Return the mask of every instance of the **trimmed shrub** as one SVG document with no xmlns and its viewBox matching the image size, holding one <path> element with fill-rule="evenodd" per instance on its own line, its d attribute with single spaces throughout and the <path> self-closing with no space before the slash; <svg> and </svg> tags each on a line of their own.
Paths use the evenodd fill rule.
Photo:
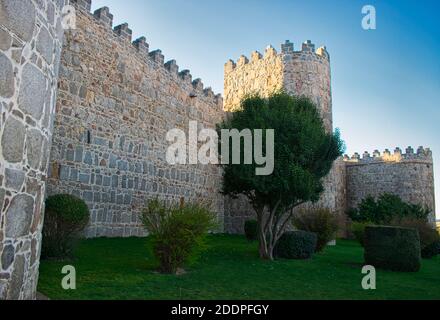
<svg viewBox="0 0 440 320">
<path fill-rule="evenodd" d="M 440 241 L 440 236 L 435 227 L 430 223 L 426 220 L 422 219 L 406 218 L 401 219 L 396 219 L 392 221 L 391 225 L 403 227 L 408 228 L 413 228 L 417 230 L 419 234 L 422 258 L 429 259 L 439 254 L 437 249 Z"/>
<path fill-rule="evenodd" d="M 163 273 L 175 274 L 187 263 L 191 260 L 195 260 L 196 256 L 204 247 L 204 241 L 209 230 L 215 227 L 215 215 L 210 212 L 207 208 L 199 204 L 185 204 L 178 206 L 168 206 L 157 199 L 149 202 L 147 208 L 144 209 L 141 216 L 141 221 L 153 240 L 153 253 L 158 260 L 160 265 L 159 269 Z"/>
<path fill-rule="evenodd" d="M 328 243 L 336 238 L 337 232 L 339 228 L 338 216 L 334 214 L 327 209 L 317 209 L 313 210 L 303 210 L 298 213 L 294 215 L 292 222 L 294 227 L 300 230 L 315 233 L 317 236 L 317 241 L 316 252 L 320 252 L 326 247 Z"/>
<path fill-rule="evenodd" d="M 248 240 L 251 241 L 256 241 L 258 238 L 258 222 L 255 220 L 248 220 L 245 222 L 244 229 L 245 235 Z"/>
<path fill-rule="evenodd" d="M 88 224 L 90 217 L 89 209 L 84 201 L 74 196 L 65 194 L 48 197 L 45 203 L 45 213 L 43 229 L 42 252 L 42 258 L 65 258 L 72 257 L 74 248 L 81 233 Z"/>
<path fill-rule="evenodd" d="M 291 231 L 283 234 L 277 243 L 274 250 L 274 254 L 276 258 L 295 259 L 310 259 L 315 251 L 317 243 L 317 235 L 314 233 L 303 231 Z"/>
<path fill-rule="evenodd" d="M 362 247 L 364 247 L 365 237 L 365 229 L 367 226 L 371 226 L 375 225 L 370 222 L 353 222 L 351 226 L 351 231 L 356 240 L 360 243 Z"/>
<path fill-rule="evenodd" d="M 366 198 L 362 201 L 357 209 L 351 209 L 348 214 L 352 221 L 359 222 L 372 222 L 375 224 L 389 225 L 394 219 L 410 218 L 419 219 L 426 219 L 431 211 L 419 205 L 416 205 L 404 202 L 399 196 L 391 194 L 385 193 L 378 198 L 377 200 L 371 196 Z"/>
<path fill-rule="evenodd" d="M 373 266 L 377 268 L 381 268 L 394 271 L 411 272 L 416 272 L 420 270 L 421 264 L 421 258 L 420 239 L 417 230 L 414 229 L 388 226 L 368 226 L 365 230 L 365 263 Z"/>
<path fill-rule="evenodd" d="M 421 252 L 422 258 L 426 259 L 430 259 L 440 254 L 440 241 L 436 241 L 423 248 Z"/>
</svg>

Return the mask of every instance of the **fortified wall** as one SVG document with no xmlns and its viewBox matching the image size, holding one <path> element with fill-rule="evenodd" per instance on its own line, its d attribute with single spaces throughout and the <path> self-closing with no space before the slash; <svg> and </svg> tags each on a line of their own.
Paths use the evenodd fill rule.
<svg viewBox="0 0 440 320">
<path fill-rule="evenodd" d="M 145 234 L 138 217 L 147 200 L 156 197 L 172 202 L 200 200 L 210 203 L 223 225 L 223 198 L 219 192 L 221 184 L 221 171 L 217 165 L 169 165 L 166 160 L 166 151 L 170 144 L 166 139 L 167 132 L 177 127 L 188 133 L 189 121 L 198 121 L 199 127 L 212 128 L 221 121 L 224 114 L 222 97 L 203 85 L 200 79 L 193 80 L 189 70 L 180 71 L 174 59 L 164 63 L 164 56 L 160 50 L 149 51 L 149 46 L 144 37 L 132 41 L 132 33 L 127 24 L 112 27 L 113 16 L 106 6 L 90 14 L 90 1 L 80 1 L 81 6 L 77 13 L 77 29 L 66 32 L 60 68 L 58 99 L 49 169 L 48 194 L 71 193 L 85 200 L 91 210 L 91 223 L 87 230 L 87 237 L 110 236 L 139 236 Z"/>
<path fill-rule="evenodd" d="M 37 285 L 45 196 L 60 193 L 74 194 L 86 201 L 92 216 L 85 236 L 92 237 L 144 236 L 139 220 L 139 214 L 147 199 L 157 196 L 170 202 L 198 200 L 210 203 L 221 225 L 219 232 L 242 233 L 244 220 L 254 215 L 245 199 L 231 200 L 220 195 L 222 172 L 217 165 L 169 165 L 165 158 L 167 148 L 166 133 L 171 129 L 179 128 L 187 132 L 190 121 L 197 121 L 200 128 L 214 128 L 228 112 L 238 109 L 240 99 L 251 93 L 258 93 L 264 96 L 281 89 L 293 95 L 306 95 L 318 105 L 327 131 L 333 131 L 332 112 L 330 58 L 325 46 L 317 49 L 307 40 L 297 52 L 288 40 L 279 53 L 270 46 L 263 55 L 254 51 L 250 60 L 243 55 L 237 62 L 229 61 L 225 67 L 225 102 L 199 79 L 193 80 L 189 70 L 180 71 L 174 59 L 166 62 L 160 50 L 151 51 L 144 37 L 132 41 L 132 33 L 126 23 L 113 28 L 113 17 L 108 8 L 104 7 L 91 14 L 91 0 L 70 0 L 76 8 L 76 29 L 63 31 L 62 12 L 69 0 L 0 0 L 0 229 L 0 299 L 34 299 Z M 435 209 L 432 153 L 429 149 L 419 148 L 417 152 L 409 147 L 404 155 L 399 148 L 393 154 L 389 152 L 349 156 L 336 162 L 325 182 L 326 189 L 316 207 L 327 207 L 338 214 L 358 204 L 363 198 L 389 192 L 399 195 L 405 200 Z"/>
<path fill-rule="evenodd" d="M 369 196 L 377 197 L 385 193 L 390 193 L 399 195 L 403 200 L 408 202 L 421 205 L 434 211 L 430 217 L 431 221 L 435 223 L 435 203 L 433 162 L 432 153 L 430 149 L 421 147 L 415 152 L 413 148 L 408 147 L 404 154 L 400 148 L 396 148 L 392 154 L 389 150 L 385 150 L 382 155 L 377 149 L 371 156 L 368 152 L 364 153 L 362 157 L 357 153 L 351 157 L 345 156 L 344 159 L 346 166 L 347 208 L 356 208 L 361 201 Z"/>
</svg>

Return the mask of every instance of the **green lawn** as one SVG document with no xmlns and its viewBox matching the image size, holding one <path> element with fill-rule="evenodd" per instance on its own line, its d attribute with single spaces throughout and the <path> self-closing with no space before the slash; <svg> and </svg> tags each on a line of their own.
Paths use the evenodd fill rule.
<svg viewBox="0 0 440 320">
<path fill-rule="evenodd" d="M 250 243 L 240 236 L 216 235 L 209 237 L 209 248 L 197 263 L 191 266 L 183 276 L 162 275 L 154 272 L 155 262 L 149 247 L 149 240 L 144 238 L 114 239 L 95 239 L 83 241 L 77 251 L 77 260 L 63 262 L 43 261 L 40 268 L 39 291 L 52 299 L 440 299 L 440 258 L 424 260 L 422 270 L 417 273 L 397 273 L 377 270 L 377 291 L 365 291 L 361 288 L 363 255 L 363 250 L 357 243 L 350 241 L 339 241 L 337 247 L 330 247 L 322 254 L 317 254 L 311 261 L 290 261 L 286 260 L 270 262 L 258 260 L 256 243 Z M 61 267 L 69 263 L 77 268 L 77 290 L 66 291 L 61 288 Z"/>
</svg>

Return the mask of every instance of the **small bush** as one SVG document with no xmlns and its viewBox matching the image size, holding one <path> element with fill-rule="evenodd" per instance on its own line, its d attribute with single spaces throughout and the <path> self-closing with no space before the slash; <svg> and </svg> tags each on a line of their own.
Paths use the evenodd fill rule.
<svg viewBox="0 0 440 320">
<path fill-rule="evenodd" d="M 245 222 L 244 229 L 245 235 L 248 240 L 251 241 L 256 241 L 258 238 L 258 222 L 255 220 L 248 220 Z"/>
<path fill-rule="evenodd" d="M 317 235 L 314 233 L 303 231 L 293 231 L 284 233 L 277 243 L 274 250 L 275 257 L 279 258 L 292 259 L 310 259 L 315 251 L 317 243 Z"/>
<path fill-rule="evenodd" d="M 90 216 L 89 209 L 84 201 L 72 195 L 62 194 L 48 197 L 45 203 L 45 213 L 43 230 L 42 253 L 42 258 L 64 258 L 71 257 L 76 243 L 79 237 L 80 232 L 87 226 Z"/>
<path fill-rule="evenodd" d="M 425 219 L 405 218 L 400 219 L 396 219 L 392 221 L 391 225 L 403 227 L 408 228 L 413 228 L 417 230 L 419 234 L 422 258 L 429 259 L 437 255 L 438 255 L 438 250 L 436 250 L 440 241 L 440 237 L 435 227 Z"/>
<path fill-rule="evenodd" d="M 142 223 L 153 239 L 153 252 L 160 264 L 160 272 L 174 274 L 181 268 L 192 259 L 195 259 L 196 255 L 203 247 L 205 238 L 209 230 L 215 227 L 215 216 L 206 208 L 199 204 L 187 204 L 179 206 L 168 206 L 158 200 L 149 201 L 147 208 L 144 209 L 141 216 Z"/>
<path fill-rule="evenodd" d="M 411 272 L 418 272 L 421 266 L 421 258 L 420 239 L 417 230 L 408 228 L 395 227 L 375 226 L 368 226 L 365 230 L 365 263 L 376 267 L 394 271 Z"/>
<path fill-rule="evenodd" d="M 299 230 L 315 233 L 317 236 L 317 243 L 316 252 L 321 252 L 325 248 L 328 243 L 336 238 L 336 235 L 339 228 L 338 217 L 326 209 L 318 209 L 314 210 L 304 210 L 294 215 L 293 220 L 293 226 Z"/>
<path fill-rule="evenodd" d="M 426 259 L 430 259 L 440 254 L 440 241 L 436 241 L 423 248 L 421 252 L 422 258 Z"/>
<path fill-rule="evenodd" d="M 365 229 L 367 226 L 371 226 L 374 225 L 370 222 L 353 222 L 351 226 L 351 231 L 356 240 L 360 243 L 362 247 L 364 247 L 365 237 Z"/>
<path fill-rule="evenodd" d="M 360 204 L 358 208 L 349 210 L 348 214 L 351 219 L 356 222 L 372 222 L 375 224 L 389 225 L 394 219 L 410 218 L 421 219 L 427 219 L 427 218 L 431 210 L 426 209 L 419 205 L 416 205 L 404 202 L 399 196 L 385 193 L 376 200 L 376 199 L 370 196 L 363 200 Z"/>
</svg>

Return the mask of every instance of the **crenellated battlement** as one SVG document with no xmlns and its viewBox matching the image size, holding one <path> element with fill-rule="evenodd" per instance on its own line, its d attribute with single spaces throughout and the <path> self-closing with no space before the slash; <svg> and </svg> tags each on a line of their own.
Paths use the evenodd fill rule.
<svg viewBox="0 0 440 320">
<path fill-rule="evenodd" d="M 266 47 L 264 55 L 257 51 L 252 52 L 250 60 L 246 55 L 241 55 L 238 60 L 235 61 L 231 59 L 225 63 L 225 72 L 230 72 L 236 69 L 259 61 L 263 59 L 270 59 L 276 57 L 282 57 L 286 59 L 298 58 L 304 55 L 309 55 L 314 56 L 318 59 L 323 59 L 329 61 L 330 56 L 325 46 L 322 46 L 315 50 L 315 45 L 309 40 L 305 41 L 302 45 L 301 50 L 295 51 L 294 43 L 290 42 L 290 40 L 286 40 L 284 44 L 281 44 L 281 49 L 280 53 L 271 45 Z"/>
<path fill-rule="evenodd" d="M 97 21 L 98 21 L 102 24 L 107 27 L 112 28 L 113 24 L 113 16 L 110 12 L 109 8 L 107 7 L 103 7 L 96 10 L 93 15 Z M 78 8 L 81 9 L 81 7 Z"/>
<path fill-rule="evenodd" d="M 132 31 L 129 27 L 127 23 L 125 23 L 114 27 L 113 31 L 120 37 L 125 40 L 132 41 Z"/>
<path fill-rule="evenodd" d="M 148 56 L 149 52 L 149 45 L 146 41 L 146 37 L 142 36 L 134 41 L 133 42 L 133 46 L 142 54 L 146 56 Z"/>
<path fill-rule="evenodd" d="M 429 148 L 425 148 L 421 145 L 416 151 L 411 147 L 406 148 L 404 153 L 401 148 L 397 147 L 392 153 L 389 149 L 385 149 L 383 153 L 376 150 L 371 154 L 366 151 L 362 154 L 362 156 L 358 153 L 354 153 L 350 158 L 349 154 L 344 156 L 344 160 L 348 165 L 367 164 L 375 162 L 388 162 L 392 163 L 407 162 L 417 162 L 421 161 L 429 163 L 433 163 L 432 152 Z"/>
<path fill-rule="evenodd" d="M 199 79 L 192 81 L 192 76 L 189 70 L 184 70 L 179 73 L 179 67 L 176 60 L 172 59 L 166 62 L 165 61 L 165 57 L 160 49 L 155 50 L 150 52 L 150 46 L 147 42 L 146 37 L 143 36 L 133 41 L 132 40 L 133 31 L 129 27 L 128 23 L 124 23 L 117 26 L 113 27 L 113 15 L 108 7 L 104 7 L 97 9 L 91 14 L 92 0 L 71 0 L 72 5 L 74 5 L 78 11 L 92 16 L 98 23 L 112 31 L 113 34 L 122 41 L 129 42 L 136 51 L 143 59 L 147 59 L 155 63 L 167 71 L 176 79 L 182 81 L 182 85 L 189 85 L 204 94 L 202 95 L 208 98 L 212 98 L 216 105 L 219 105 L 220 100 L 210 87 L 204 92 L 203 82 Z M 248 61 L 244 61 L 240 63 L 248 63 Z M 220 106 L 221 109 L 224 106 Z"/>
</svg>

